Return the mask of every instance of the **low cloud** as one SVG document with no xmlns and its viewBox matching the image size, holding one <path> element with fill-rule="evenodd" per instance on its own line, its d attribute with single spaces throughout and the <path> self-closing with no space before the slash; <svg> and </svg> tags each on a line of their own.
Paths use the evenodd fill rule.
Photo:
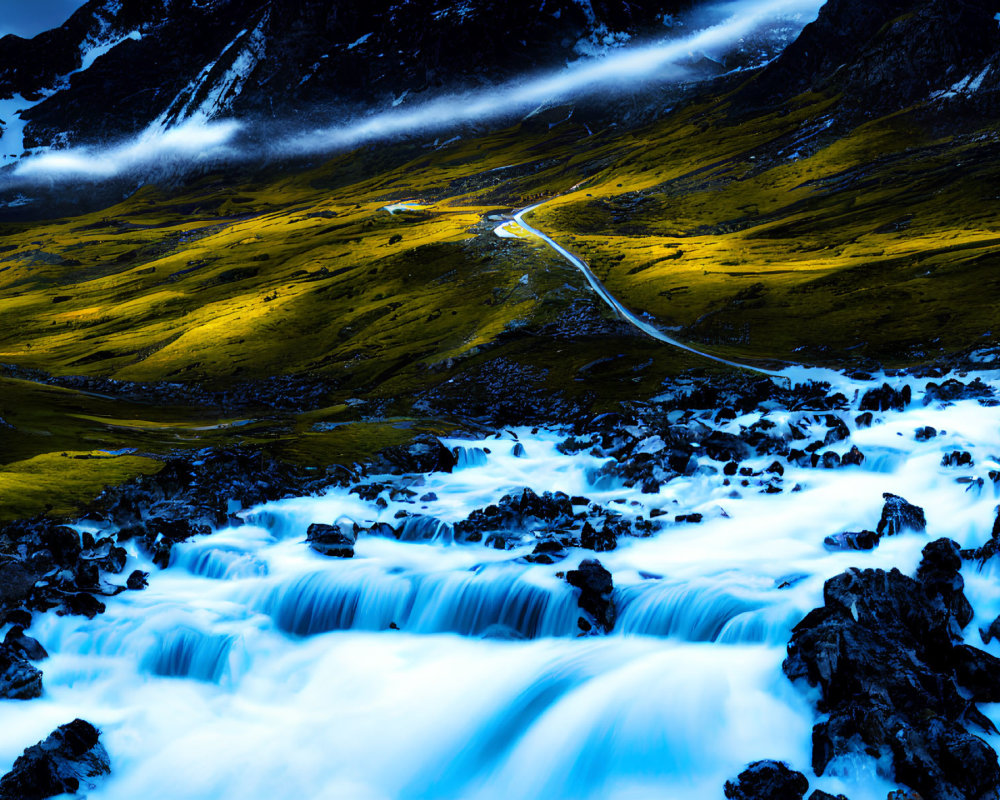
<svg viewBox="0 0 1000 800">
<path fill-rule="evenodd" d="M 129 142 L 105 147 L 80 147 L 45 152 L 21 160 L 5 180 L 9 183 L 79 179 L 102 180 L 125 174 L 162 169 L 173 171 L 188 165 L 326 153 L 397 137 L 442 133 L 465 124 L 490 121 L 525 114 L 542 105 L 598 91 L 611 94 L 634 91 L 649 85 L 682 81 L 692 76 L 687 65 L 701 55 L 719 59 L 739 46 L 741 41 L 766 25 L 784 20 L 799 29 L 815 17 L 824 0 L 744 0 L 705 7 L 685 29 L 692 32 L 651 45 L 620 47 L 595 58 L 584 59 L 555 72 L 454 95 L 410 103 L 357 118 L 351 121 L 289 134 L 286 127 L 253 125 L 234 120 L 192 120 L 168 130 L 150 129 Z"/>
</svg>

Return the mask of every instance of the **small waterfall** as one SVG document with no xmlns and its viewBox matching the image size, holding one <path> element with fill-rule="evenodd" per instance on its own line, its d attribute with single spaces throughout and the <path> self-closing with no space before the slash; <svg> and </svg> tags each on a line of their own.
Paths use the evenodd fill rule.
<svg viewBox="0 0 1000 800">
<path fill-rule="evenodd" d="M 233 546 L 191 546 L 179 545 L 173 549 L 171 556 L 171 567 L 184 569 L 192 574 L 216 580 L 236 580 L 244 578 L 266 576 L 268 572 L 267 564 L 252 553 Z"/>
<path fill-rule="evenodd" d="M 908 459 L 908 453 L 894 448 L 882 447 L 870 447 L 864 450 L 866 471 L 882 474 L 889 474 L 895 472 Z"/>
<path fill-rule="evenodd" d="M 252 510 L 244 515 L 246 524 L 259 527 L 267 531 L 277 539 L 286 539 L 300 536 L 304 537 L 310 521 L 302 520 L 302 515 L 282 506 L 274 505 Z"/>
<path fill-rule="evenodd" d="M 272 617 L 279 629 L 302 637 L 335 630 L 386 630 L 393 624 L 404 630 L 421 633 L 452 633 L 478 635 L 495 626 L 503 626 L 529 638 L 548 636 L 568 636 L 576 633 L 577 604 L 573 590 L 557 578 L 544 582 L 529 574 L 531 567 L 497 565 L 464 572 L 394 573 L 362 564 L 350 564 L 346 568 L 312 573 L 268 589 L 257 606 Z"/>
<path fill-rule="evenodd" d="M 617 632 L 628 635 L 647 635 L 673 637 L 695 642 L 716 642 L 729 623 L 739 616 L 759 609 L 763 603 L 736 595 L 732 588 L 711 581 L 677 582 L 666 580 L 653 580 L 616 589 L 615 596 L 618 612 Z M 760 641 L 754 637 L 749 641 Z"/>
<path fill-rule="evenodd" d="M 488 459 L 486 449 L 475 447 L 457 446 L 452 451 L 456 458 L 456 464 L 454 469 L 459 470 L 468 468 L 486 466 Z"/>
<path fill-rule="evenodd" d="M 226 672 L 230 653 L 236 640 L 235 636 L 210 634 L 191 628 L 184 628 L 163 634 L 157 646 L 147 656 L 144 661 L 146 669 L 154 674 L 165 677 L 187 678 L 214 683 L 218 683 Z"/>
<path fill-rule="evenodd" d="M 447 631 L 467 635 L 477 635 L 496 625 L 508 627 L 529 638 L 572 635 L 577 631 L 576 622 L 578 611 L 575 594 L 567 585 L 555 578 L 548 584 L 532 582 L 528 569 L 486 567 L 476 571 L 463 573 L 447 572 L 424 576 L 418 584 L 407 629 L 423 633 L 431 633 Z"/>
<path fill-rule="evenodd" d="M 454 542 L 454 526 L 450 523 L 444 522 L 434 517 L 426 515 L 413 515 L 406 518 L 399 532 L 399 540 L 406 542 L 435 542 L 450 543 Z"/>
</svg>

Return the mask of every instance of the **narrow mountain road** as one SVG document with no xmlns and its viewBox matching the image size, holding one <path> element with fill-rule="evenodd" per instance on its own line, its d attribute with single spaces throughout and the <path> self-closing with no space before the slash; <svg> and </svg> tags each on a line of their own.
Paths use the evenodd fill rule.
<svg viewBox="0 0 1000 800">
<path fill-rule="evenodd" d="M 729 360 L 694 348 L 667 335 L 653 325 L 641 319 L 622 304 L 602 283 L 593 272 L 585 261 L 555 241 L 549 236 L 525 221 L 524 217 L 539 208 L 544 202 L 514 212 L 511 220 L 500 224 L 494 231 L 498 236 L 509 238 L 514 235 L 507 228 L 514 222 L 530 234 L 544 242 L 583 274 L 590 285 L 606 304 L 612 308 L 620 317 L 647 336 L 663 343 L 706 359 L 735 368 L 785 380 L 788 379 L 779 372 Z"/>
</svg>

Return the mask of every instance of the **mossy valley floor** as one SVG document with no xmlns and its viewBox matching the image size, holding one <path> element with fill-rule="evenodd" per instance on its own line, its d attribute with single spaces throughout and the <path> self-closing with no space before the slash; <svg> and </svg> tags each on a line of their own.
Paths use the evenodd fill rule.
<svg viewBox="0 0 1000 800">
<path fill-rule="evenodd" d="M 242 390 L 248 399 L 236 411 L 221 404 L 143 399 L 140 393 L 63 388 L 17 377 L 0 378 L 0 518 L 66 512 L 104 486 L 156 468 L 160 456 L 176 450 L 245 442 L 306 465 L 346 463 L 420 432 L 471 429 L 481 418 L 549 407 L 557 420 L 561 402 L 596 410 L 655 394 L 666 378 L 692 368 L 713 369 L 704 361 L 644 338 L 610 316 L 574 269 L 537 240 L 496 238 L 497 218 L 540 199 L 550 199 L 530 220 L 587 261 L 616 297 L 696 346 L 722 356 L 762 364 L 905 366 L 993 342 L 1000 281 L 1000 133 L 996 125 L 965 126 L 961 135 L 940 136 L 918 108 L 845 130 L 835 119 L 836 98 L 808 95 L 762 117 L 735 119 L 725 99 L 687 106 L 643 128 L 594 131 L 568 120 L 550 128 L 536 120 L 441 147 L 379 145 L 313 165 L 204 176 L 179 187 L 147 186 L 117 205 L 70 218 L 0 224 L 0 362 L 50 375 Z M 307 375 L 325 385 L 321 400 L 305 411 L 277 410 L 264 395 L 254 404 L 253 383 L 281 375 Z M 415 207 L 388 212 L 384 207 L 405 201 Z"/>
</svg>

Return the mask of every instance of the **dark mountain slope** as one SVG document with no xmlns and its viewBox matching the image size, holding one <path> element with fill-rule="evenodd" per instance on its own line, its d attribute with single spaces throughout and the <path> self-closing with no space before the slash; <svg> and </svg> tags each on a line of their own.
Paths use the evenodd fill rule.
<svg viewBox="0 0 1000 800">
<path fill-rule="evenodd" d="M 38 104 L 24 111 L 26 148 L 61 142 L 95 140 L 137 132 L 156 120 L 168 125 L 198 115 L 209 117 L 227 113 L 282 115 L 332 103 L 369 106 L 437 86 L 489 82 L 536 68 L 564 63 L 582 50 L 662 27 L 661 14 L 687 6 L 690 0 L 659 2 L 608 0 L 588 4 L 570 0 L 532 0 L 514 4 L 499 0 L 429 0 L 374 0 L 367 2 L 332 0 L 220 0 L 198 3 L 191 0 L 91 0 L 61 27 L 27 41 L 11 35 L 0 40 L 0 98 L 18 94 Z M 113 45 L 82 72 L 88 51 Z"/>
<path fill-rule="evenodd" d="M 1000 27 L 996 18 L 1000 4 L 990 0 L 898 0 L 831 0 L 822 9 L 817 20 L 806 27 L 797 40 L 750 84 L 742 95 L 743 102 L 758 107 L 810 90 L 842 94 L 842 107 L 851 113 L 870 116 L 898 110 L 923 100 L 978 95 L 982 104 L 996 104 L 995 93 L 1000 84 Z"/>
</svg>

